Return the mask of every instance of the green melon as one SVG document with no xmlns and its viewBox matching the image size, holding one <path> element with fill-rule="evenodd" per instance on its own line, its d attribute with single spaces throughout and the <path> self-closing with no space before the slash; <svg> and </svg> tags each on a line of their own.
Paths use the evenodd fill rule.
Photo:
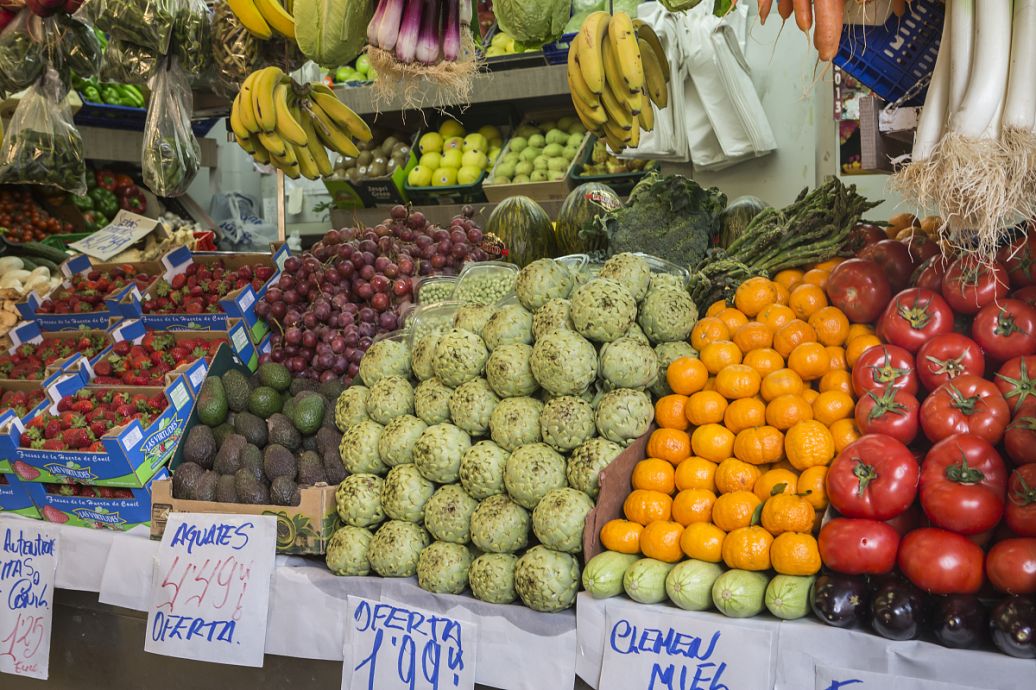
<svg viewBox="0 0 1036 690">
<path fill-rule="evenodd" d="M 523 267 L 536 259 L 553 257 L 557 252 L 556 238 L 550 218 L 541 206 L 529 197 L 523 196 L 513 196 L 499 203 L 490 215 L 485 228 L 485 232 L 494 234 L 502 240 L 507 249 L 506 260 Z"/>
<path fill-rule="evenodd" d="M 600 183 L 590 182 L 578 186 L 568 195 L 559 212 L 556 231 L 559 253 L 563 255 L 568 254 L 589 252 L 607 249 L 607 239 L 602 233 L 580 235 L 580 230 L 591 223 L 596 218 L 621 207 L 622 203 L 617 194 L 608 186 Z"/>
</svg>

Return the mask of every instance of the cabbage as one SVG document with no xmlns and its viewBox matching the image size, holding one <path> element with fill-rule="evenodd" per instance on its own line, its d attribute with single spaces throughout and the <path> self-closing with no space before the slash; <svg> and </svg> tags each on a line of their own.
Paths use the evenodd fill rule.
<svg viewBox="0 0 1036 690">
<path fill-rule="evenodd" d="M 815 576 L 802 576 L 776 575 L 766 588 L 765 597 L 765 604 L 770 613 L 779 618 L 789 620 L 805 617 L 810 609 L 809 592 L 812 585 L 815 580 Z"/>
<path fill-rule="evenodd" d="M 651 604 L 663 602 L 666 597 L 666 590 L 665 585 L 666 579 L 674 564 L 665 563 L 656 559 L 642 558 L 626 569 L 623 578 L 623 586 L 628 597 L 639 603 Z"/>
<path fill-rule="evenodd" d="M 294 0 L 293 13 L 295 21 L 296 38 L 299 48 L 306 57 L 323 67 L 336 67 L 350 63 L 360 54 L 367 41 L 367 27 L 373 15 L 373 0 Z"/>
<path fill-rule="evenodd" d="M 589 14 L 594 11 L 601 11 L 606 9 L 607 5 L 607 0 L 572 0 L 571 5 L 572 14 L 583 13 Z"/>
<path fill-rule="evenodd" d="M 718 577 L 723 573 L 723 568 L 717 564 L 691 559 L 677 564 L 666 578 L 666 591 L 671 601 L 682 609 L 694 611 L 701 611 L 710 609 L 713 605 L 711 592 L 713 585 Z"/>
<path fill-rule="evenodd" d="M 712 592 L 713 601 L 720 612 L 729 617 L 739 618 L 755 616 L 764 609 L 764 597 L 769 578 L 764 573 L 735 569 L 731 569 L 719 576 L 713 585 Z"/>
<path fill-rule="evenodd" d="M 569 18 L 570 0 L 496 0 L 493 4 L 493 11 L 499 27 L 517 41 L 525 43 L 534 43 L 540 45 L 553 41 L 560 37 Z"/>
<path fill-rule="evenodd" d="M 582 582 L 584 589 L 596 599 L 602 599 L 620 595 L 623 591 L 623 576 L 628 567 L 638 560 L 638 556 L 611 551 L 604 551 L 588 561 L 582 573 Z"/>
</svg>

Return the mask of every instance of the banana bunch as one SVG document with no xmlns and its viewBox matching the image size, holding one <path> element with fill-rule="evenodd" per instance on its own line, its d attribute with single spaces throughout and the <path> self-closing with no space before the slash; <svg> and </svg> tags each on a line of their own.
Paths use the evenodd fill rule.
<svg viewBox="0 0 1036 690">
<path fill-rule="evenodd" d="M 228 5 L 243 26 L 252 34 L 258 38 L 264 40 L 270 39 L 275 33 L 284 38 L 295 39 L 295 23 L 292 13 L 290 1 L 287 7 L 277 0 L 227 0 Z"/>
<path fill-rule="evenodd" d="M 333 168 L 325 146 L 341 155 L 355 157 L 360 153 L 354 141 L 369 142 L 373 135 L 366 123 L 336 97 L 332 89 L 322 83 L 298 85 L 278 67 L 270 66 L 252 73 L 245 79 L 231 107 L 230 124 L 237 143 L 259 163 L 273 165 L 293 179 L 304 177 L 313 180 L 332 174 Z"/>
<path fill-rule="evenodd" d="M 619 153 L 626 148 L 639 146 L 641 131 L 652 131 L 654 127 L 654 112 L 652 104 L 659 109 L 667 107 L 669 95 L 670 67 L 659 39 L 651 26 L 622 12 L 611 15 L 603 10 L 589 14 L 569 48 L 567 76 L 576 113 L 586 128 L 605 140 L 614 153 Z"/>
</svg>

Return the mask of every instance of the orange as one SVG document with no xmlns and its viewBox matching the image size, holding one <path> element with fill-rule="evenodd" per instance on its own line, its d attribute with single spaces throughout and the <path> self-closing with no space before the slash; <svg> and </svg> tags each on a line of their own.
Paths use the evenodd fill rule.
<svg viewBox="0 0 1036 690">
<path fill-rule="evenodd" d="M 671 514 L 672 498 L 667 494 L 660 492 L 648 490 L 633 490 L 624 501 L 623 510 L 625 517 L 630 520 L 644 526 L 652 522 L 670 520 Z"/>
<path fill-rule="evenodd" d="M 875 332 L 874 327 L 869 324 L 861 324 L 855 323 L 850 325 L 846 341 L 848 343 L 858 337 L 866 335 L 874 335 Z"/>
<path fill-rule="evenodd" d="M 773 282 L 763 277 L 754 277 L 745 281 L 737 288 L 734 298 L 735 307 L 748 317 L 754 317 L 767 306 L 777 301 L 777 293 Z"/>
<path fill-rule="evenodd" d="M 830 356 L 823 345 L 813 342 L 804 342 L 793 349 L 788 358 L 788 367 L 800 375 L 804 381 L 812 381 L 820 378 L 830 369 Z"/>
<path fill-rule="evenodd" d="M 787 493 L 794 494 L 797 490 L 797 486 L 799 478 L 796 473 L 787 469 L 780 468 L 769 470 L 762 475 L 756 483 L 753 491 L 760 500 L 765 501 L 771 497 L 778 486 L 781 486 L 781 490 L 777 493 Z"/>
<path fill-rule="evenodd" d="M 781 284 L 775 282 L 774 286 L 777 293 L 776 303 L 782 305 L 787 305 L 790 298 L 790 289 Z"/>
<path fill-rule="evenodd" d="M 782 357 L 787 358 L 798 345 L 805 342 L 816 342 L 816 331 L 806 322 L 797 318 L 790 321 L 778 329 L 774 336 L 773 347 Z"/>
<path fill-rule="evenodd" d="M 761 377 L 757 371 L 749 366 L 742 364 L 733 364 L 725 367 L 716 374 L 716 391 L 721 395 L 729 400 L 733 400 L 752 397 L 759 392 Z"/>
<path fill-rule="evenodd" d="M 785 368 L 770 373 L 762 380 L 760 391 L 763 400 L 769 402 L 782 395 L 800 395 L 805 387 L 801 376 L 793 370 Z"/>
<path fill-rule="evenodd" d="M 818 310 L 808 317 L 808 324 L 813 327 L 817 334 L 818 342 L 826 346 L 843 345 L 847 341 L 850 325 L 848 319 L 842 311 L 836 307 L 827 306 Z"/>
<path fill-rule="evenodd" d="M 828 470 L 827 466 L 818 465 L 806 469 L 800 474 L 794 491 L 799 494 L 812 505 L 815 511 L 820 512 L 828 506 L 828 500 L 826 492 L 826 477 Z"/>
<path fill-rule="evenodd" d="M 693 394 L 688 400 L 685 410 L 685 419 L 697 427 L 705 424 L 722 422 L 728 403 L 725 397 L 715 390 L 707 390 Z"/>
<path fill-rule="evenodd" d="M 867 334 L 856 337 L 849 341 L 846 348 L 846 360 L 849 367 L 854 366 L 859 357 L 868 349 L 882 344 L 881 340 L 876 336 L 872 334 Z"/>
<path fill-rule="evenodd" d="M 846 349 L 840 346 L 827 346 L 826 349 L 830 357 L 830 368 L 834 370 L 843 370 L 848 371 L 849 369 L 846 357 Z"/>
<path fill-rule="evenodd" d="M 801 394 L 803 398 L 812 406 L 815 401 L 819 395 L 818 391 L 812 388 L 805 388 Z"/>
<path fill-rule="evenodd" d="M 721 311 L 729 307 L 728 303 L 724 300 L 718 300 L 711 304 L 708 308 L 705 315 L 707 317 L 712 317 L 717 315 Z"/>
<path fill-rule="evenodd" d="M 829 464 L 835 455 L 834 441 L 830 432 L 824 424 L 814 419 L 800 422 L 788 430 L 785 440 L 785 452 L 789 461 L 796 469 L 803 471 L 814 466 Z"/>
<path fill-rule="evenodd" d="M 716 500 L 712 512 L 712 522 L 721 529 L 728 532 L 741 527 L 745 527 L 750 524 L 757 506 L 762 502 L 752 491 L 736 491 L 720 495 Z"/>
<path fill-rule="evenodd" d="M 711 518 L 712 509 L 716 499 L 715 493 L 706 489 L 687 489 L 678 493 L 674 499 L 672 509 L 672 519 L 684 526 L 697 522 L 708 522 Z"/>
<path fill-rule="evenodd" d="M 734 433 L 717 423 L 701 425 L 694 431 L 691 437 L 691 448 L 696 456 L 718 463 L 732 455 L 735 437 Z"/>
<path fill-rule="evenodd" d="M 806 272 L 803 276 L 802 283 L 805 284 L 817 286 L 821 288 L 825 287 L 830 276 L 830 270 L 815 268 Z"/>
<path fill-rule="evenodd" d="M 632 489 L 641 489 L 657 491 L 670 495 L 675 489 L 675 470 L 673 465 L 664 460 L 652 458 L 639 461 L 635 466 L 631 478 Z"/>
<path fill-rule="evenodd" d="M 715 315 L 724 322 L 731 333 L 735 332 L 738 328 L 748 322 L 748 318 L 744 313 L 737 309 L 728 307 Z"/>
<path fill-rule="evenodd" d="M 644 527 L 637 523 L 622 519 L 614 519 L 607 522 L 601 529 L 600 537 L 602 546 L 608 550 L 628 554 L 640 554 L 640 536 Z"/>
<path fill-rule="evenodd" d="M 789 305 L 795 313 L 797 318 L 805 321 L 813 314 L 828 305 L 827 297 L 822 287 L 815 284 L 804 282 L 791 291 Z"/>
<path fill-rule="evenodd" d="M 795 269 L 786 269 L 779 272 L 775 275 L 773 281 L 791 290 L 801 281 L 804 274 L 803 270 Z"/>
<path fill-rule="evenodd" d="M 783 358 L 774 350 L 770 348 L 759 349 L 753 350 L 745 354 L 742 363 L 756 370 L 762 378 L 770 373 L 784 367 L 785 364 Z"/>
<path fill-rule="evenodd" d="M 819 382 L 818 388 L 820 392 L 833 391 L 841 391 L 851 395 L 852 391 L 852 378 L 850 372 L 843 370 L 833 369 L 825 373 Z"/>
<path fill-rule="evenodd" d="M 780 534 L 772 543 L 770 549 L 770 556 L 773 568 L 777 573 L 785 575 L 807 576 L 815 574 L 820 570 L 821 562 L 816 539 L 810 534 L 789 533 Z"/>
<path fill-rule="evenodd" d="M 744 526 L 727 534 L 722 545 L 722 554 L 724 563 L 731 568 L 753 571 L 761 571 L 768 570 L 771 565 L 770 550 L 774 538 L 764 529 L 757 526 Z"/>
<path fill-rule="evenodd" d="M 658 521 L 645 526 L 640 538 L 641 551 L 644 556 L 668 563 L 674 563 L 683 559 L 683 553 L 680 544 L 683 528 L 680 524 L 669 521 Z"/>
<path fill-rule="evenodd" d="M 697 358 L 683 356 L 671 362 L 667 370 L 667 383 L 674 392 L 681 395 L 690 395 L 702 389 L 708 377 L 708 372 L 704 364 Z"/>
<path fill-rule="evenodd" d="M 677 465 L 675 472 L 675 482 L 677 489 L 681 491 L 691 489 L 704 489 L 714 493 L 716 488 L 715 479 L 717 464 L 699 457 L 691 457 Z"/>
<path fill-rule="evenodd" d="M 772 343 L 773 335 L 772 331 L 765 325 L 757 321 L 750 321 L 736 330 L 731 339 L 739 348 L 742 352 L 746 353 L 756 350 L 770 347 Z"/>
<path fill-rule="evenodd" d="M 729 340 L 731 336 L 731 332 L 723 321 L 716 317 L 705 317 L 698 321 L 692 329 L 690 339 L 690 344 L 699 352 L 702 348 L 709 343 L 721 340 Z"/>
<path fill-rule="evenodd" d="M 766 423 L 782 431 L 786 431 L 800 421 L 813 418 L 812 407 L 800 395 L 786 394 L 773 399 L 766 407 Z"/>
<path fill-rule="evenodd" d="M 685 430 L 688 425 L 688 419 L 686 415 L 687 396 L 676 394 L 662 396 L 655 404 L 655 421 L 660 427 L 681 430 Z"/>
<path fill-rule="evenodd" d="M 713 563 L 719 563 L 722 559 L 722 545 L 726 535 L 720 528 L 713 524 L 706 522 L 696 522 L 686 526 L 681 537 L 681 549 L 690 558 Z"/>
<path fill-rule="evenodd" d="M 709 373 L 714 375 L 728 365 L 741 363 L 743 353 L 732 341 L 716 341 L 705 346 L 699 353 L 699 358 Z"/>
<path fill-rule="evenodd" d="M 761 525 L 774 536 L 787 532 L 809 532 L 812 528 L 815 517 L 815 510 L 809 502 L 793 493 L 780 493 L 765 500 L 761 515 Z"/>
<path fill-rule="evenodd" d="M 654 430 L 649 438 L 646 450 L 648 457 L 663 460 L 675 465 L 684 460 L 690 456 L 690 438 L 685 431 L 661 428 Z"/>
<path fill-rule="evenodd" d="M 757 316 L 757 320 L 765 325 L 774 332 L 789 322 L 795 319 L 795 314 L 793 310 L 784 304 L 775 304 L 767 307 Z"/>
<path fill-rule="evenodd" d="M 828 427 L 839 420 L 852 417 L 854 412 L 854 402 L 851 394 L 841 391 L 826 391 L 821 393 L 813 403 L 814 418 Z"/>
<path fill-rule="evenodd" d="M 860 433 L 856 427 L 854 419 L 846 418 L 837 421 L 830 425 L 829 429 L 833 437 L 836 453 L 840 453 L 846 447 L 860 437 Z"/>
<path fill-rule="evenodd" d="M 762 473 L 758 467 L 734 458 L 729 458 L 718 464 L 715 475 L 715 484 L 718 491 L 723 494 L 741 491 L 752 491 Z"/>
<path fill-rule="evenodd" d="M 731 402 L 726 409 L 723 419 L 724 425 L 735 434 L 745 429 L 765 424 L 765 404 L 761 399 L 754 398 L 744 398 Z"/>
<path fill-rule="evenodd" d="M 737 434 L 734 442 L 733 453 L 736 458 L 753 465 L 760 465 L 775 462 L 781 459 L 784 451 L 784 436 L 782 432 L 771 426 L 762 426 L 743 430 Z"/>
<path fill-rule="evenodd" d="M 836 267 L 846 260 L 841 257 L 835 257 L 816 264 L 813 268 L 826 271 L 833 271 L 835 267 Z"/>
<path fill-rule="evenodd" d="M 706 381 L 706 382 L 702 389 L 704 391 L 715 391 L 715 378 L 710 376 Z"/>
</svg>

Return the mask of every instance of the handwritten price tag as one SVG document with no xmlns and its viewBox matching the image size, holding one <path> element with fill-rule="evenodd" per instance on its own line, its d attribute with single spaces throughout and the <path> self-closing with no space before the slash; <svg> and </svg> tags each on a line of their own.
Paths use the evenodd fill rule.
<svg viewBox="0 0 1036 690">
<path fill-rule="evenodd" d="M 270 580 L 274 563 L 276 522 L 272 516 L 170 514 L 159 550 L 152 588 L 145 650 L 153 653 L 210 662 L 259 667 L 263 666 Z"/>
<path fill-rule="evenodd" d="M 120 253 L 151 233 L 159 225 L 157 221 L 121 209 L 111 223 L 107 226 L 83 239 L 68 245 L 76 250 L 104 261 Z"/>
<path fill-rule="evenodd" d="M 412 607 L 349 596 L 349 634 L 346 645 L 342 690 L 466 690 L 474 687 L 475 654 L 477 625 Z"/>
<path fill-rule="evenodd" d="M 923 679 L 848 669 L 818 664 L 815 669 L 815 690 L 906 690 L 974 690 L 965 686 Z"/>
<path fill-rule="evenodd" d="M 2 540 L 0 544 L 0 672 L 26 676 L 44 680 L 48 678 L 50 643 L 53 608 L 53 585 L 58 557 L 58 532 L 48 525 L 7 521 L 0 529 Z"/>
</svg>

